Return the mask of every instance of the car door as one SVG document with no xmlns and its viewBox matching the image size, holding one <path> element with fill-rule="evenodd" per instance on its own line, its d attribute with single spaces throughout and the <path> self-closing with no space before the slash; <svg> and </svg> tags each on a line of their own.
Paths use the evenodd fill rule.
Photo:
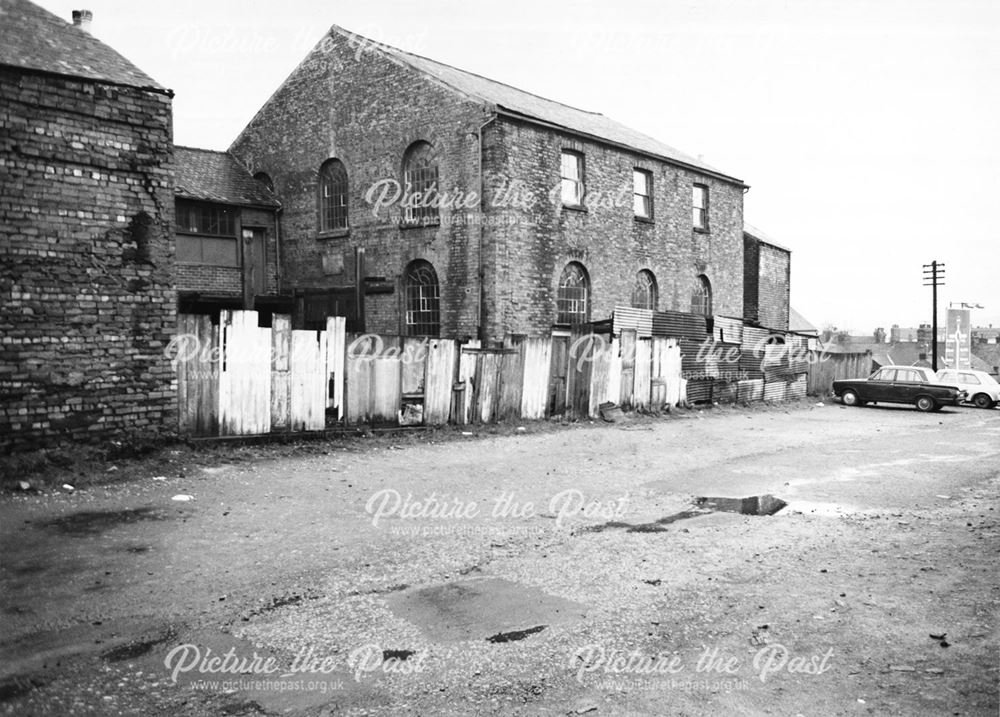
<svg viewBox="0 0 1000 717">
<path fill-rule="evenodd" d="M 874 401 L 886 400 L 891 392 L 892 386 L 896 373 L 896 369 L 892 368 L 880 368 L 861 388 L 861 397 L 863 400 Z"/>
<path fill-rule="evenodd" d="M 907 403 L 915 401 L 920 389 L 926 382 L 920 380 L 920 375 L 915 369 L 897 369 L 896 377 L 893 383 L 893 395 L 892 400 Z"/>
</svg>

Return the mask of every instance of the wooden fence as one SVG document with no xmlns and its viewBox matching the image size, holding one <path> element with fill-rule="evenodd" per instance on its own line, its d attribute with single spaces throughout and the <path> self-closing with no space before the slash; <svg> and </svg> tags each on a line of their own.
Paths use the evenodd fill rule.
<svg viewBox="0 0 1000 717">
<path fill-rule="evenodd" d="M 221 436 L 322 430 L 335 424 L 471 424 L 562 415 L 577 418 L 597 417 L 604 403 L 648 411 L 699 401 L 782 400 L 806 396 L 805 339 L 742 324 L 741 320 L 662 313 L 628 309 L 608 334 L 558 332 L 542 337 L 508 336 L 500 347 L 484 347 L 474 341 L 463 343 L 450 339 L 346 334 L 344 317 L 329 317 L 325 331 L 292 331 L 289 316 L 273 315 L 270 327 L 261 327 L 256 311 L 222 311 L 218 327 L 206 316 L 180 315 L 176 360 L 182 435 Z M 656 335 L 674 330 L 680 337 Z"/>
<path fill-rule="evenodd" d="M 808 378 L 808 395 L 820 396 L 829 395 L 832 391 L 832 384 L 834 380 L 861 378 L 867 378 L 872 372 L 872 356 L 870 351 L 859 353 L 828 353 L 814 350 L 811 354 L 813 360 L 809 363 Z"/>
</svg>

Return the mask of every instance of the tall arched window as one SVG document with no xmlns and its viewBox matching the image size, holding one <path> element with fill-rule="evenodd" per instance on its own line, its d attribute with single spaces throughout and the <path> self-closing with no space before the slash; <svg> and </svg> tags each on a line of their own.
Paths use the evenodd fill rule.
<svg viewBox="0 0 1000 717">
<path fill-rule="evenodd" d="M 414 224 L 436 224 L 439 220 L 438 206 L 439 202 L 437 159 L 432 145 L 425 141 L 418 141 L 411 145 L 404 154 L 403 169 L 404 189 L 405 195 L 404 222 Z"/>
<path fill-rule="evenodd" d="M 421 259 L 410 263 L 407 267 L 404 278 L 405 320 L 405 333 L 409 336 L 440 336 L 440 303 L 439 286 L 436 274 L 431 264 Z"/>
<path fill-rule="evenodd" d="M 575 262 L 570 262 L 564 269 L 559 281 L 557 296 L 557 323 L 575 325 L 589 322 L 590 306 L 590 294 L 589 279 L 586 271 L 583 266 Z"/>
<path fill-rule="evenodd" d="M 323 163 L 319 172 L 319 228 L 320 232 L 348 229 L 348 179 L 346 170 L 342 162 L 336 159 L 330 159 Z"/>
<path fill-rule="evenodd" d="M 691 304 L 691 313 L 711 316 L 713 312 L 712 305 L 712 292 L 711 285 L 707 277 L 703 275 L 699 275 L 696 279 L 695 286 L 692 293 Z"/>
<path fill-rule="evenodd" d="M 640 270 L 637 274 L 631 300 L 633 308 L 638 308 L 652 310 L 656 310 L 658 298 L 658 294 L 656 282 L 654 275 L 649 270 Z"/>
</svg>

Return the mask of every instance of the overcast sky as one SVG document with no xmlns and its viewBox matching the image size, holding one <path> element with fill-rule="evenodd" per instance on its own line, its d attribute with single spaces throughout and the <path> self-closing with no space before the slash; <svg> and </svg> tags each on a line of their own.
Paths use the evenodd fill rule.
<svg viewBox="0 0 1000 717">
<path fill-rule="evenodd" d="M 120 0 L 42 0 L 43 6 L 68 20 L 74 7 L 94 11 L 92 31 L 177 95 L 173 106 L 176 143 L 224 150 L 331 24 L 586 110 L 599 111 L 746 181 L 752 187 L 745 199 L 745 219 L 792 250 L 792 304 L 820 329 L 828 323 L 860 334 L 896 323 L 907 327 L 930 321 L 930 289 L 922 287 L 921 266 L 934 258 L 947 264 L 941 307 L 958 300 L 986 306 L 972 314 L 975 325 L 1000 324 L 1000 3 L 995 0 L 820 0 L 578 1 L 570 3 L 372 0 L 353 2 L 308 0 L 128 2 Z"/>
</svg>

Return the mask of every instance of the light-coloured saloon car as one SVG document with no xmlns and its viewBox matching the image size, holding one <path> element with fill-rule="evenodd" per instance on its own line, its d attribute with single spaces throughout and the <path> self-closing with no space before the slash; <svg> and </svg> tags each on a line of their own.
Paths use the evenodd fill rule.
<svg viewBox="0 0 1000 717">
<path fill-rule="evenodd" d="M 969 402 L 980 408 L 993 408 L 1000 400 L 1000 384 L 990 375 L 983 371 L 967 369 L 942 369 L 937 372 L 936 381 L 943 384 L 953 385 L 967 392 Z"/>
</svg>

